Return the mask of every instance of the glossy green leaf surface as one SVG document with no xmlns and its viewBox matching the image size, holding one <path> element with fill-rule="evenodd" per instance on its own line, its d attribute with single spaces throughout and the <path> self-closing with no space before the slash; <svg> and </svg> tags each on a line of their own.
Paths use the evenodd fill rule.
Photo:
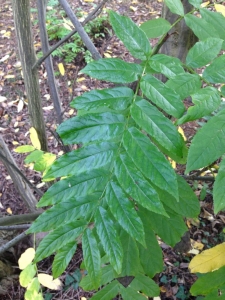
<svg viewBox="0 0 225 300">
<path fill-rule="evenodd" d="M 121 154 L 117 160 L 115 166 L 115 174 L 120 184 L 127 194 L 131 196 L 137 202 L 149 210 L 162 214 L 166 214 L 166 213 L 159 199 L 158 195 L 155 190 L 148 181 L 147 182 L 142 173 L 137 169 L 133 162 L 129 157 L 129 156 L 125 154 Z"/>
<path fill-rule="evenodd" d="M 137 58 L 145 61 L 150 54 L 151 53 L 151 49 L 150 44 L 146 35 L 130 18 L 117 14 L 116 12 L 110 11 L 109 16 L 110 14 L 110 21 L 113 28 L 117 37 L 121 40 L 132 55 Z"/>
<path fill-rule="evenodd" d="M 53 276 L 54 278 L 58 278 L 65 270 L 69 264 L 72 258 L 76 251 L 77 247 L 77 245 L 75 241 L 73 241 L 67 244 L 57 251 L 57 253 L 54 258 L 54 260 L 52 266 L 52 270 Z"/>
<path fill-rule="evenodd" d="M 122 268 L 123 251 L 121 243 L 118 235 L 114 227 L 114 224 L 109 214 L 103 207 L 99 207 L 99 208 L 96 214 L 96 219 L 95 217 L 96 222 L 95 224 L 97 232 L 104 250 L 108 257 L 110 262 L 115 270 L 118 274 L 121 272 Z"/>
<path fill-rule="evenodd" d="M 218 175 L 216 176 L 214 185 L 213 190 L 213 195 L 214 211 L 216 215 L 219 211 L 224 210 L 225 206 L 225 160 L 223 159 L 221 163 L 219 168 Z"/>
<path fill-rule="evenodd" d="M 207 273 L 203 275 L 199 278 L 197 280 L 192 286 L 190 291 L 192 295 L 196 296 L 200 294 L 202 295 L 206 295 L 216 290 L 216 291 L 218 295 L 218 289 L 219 289 L 225 285 L 225 267 L 221 267 L 221 268 L 212 272 Z"/>
<path fill-rule="evenodd" d="M 173 57 L 162 54 L 156 54 L 149 60 L 149 64 L 151 68 L 155 70 L 157 72 L 161 73 L 167 77 L 170 78 L 174 77 L 174 76 L 184 72 L 181 62 L 178 58 Z"/>
<path fill-rule="evenodd" d="M 179 201 L 178 201 L 173 197 L 166 192 L 167 191 L 159 190 L 157 187 L 156 189 L 158 193 L 160 200 L 168 207 L 179 215 L 184 216 L 191 218 L 196 218 L 200 212 L 200 208 L 199 201 L 197 197 L 191 188 L 188 184 L 181 176 L 177 175 L 178 188 L 179 194 Z"/>
<path fill-rule="evenodd" d="M 101 260 L 100 253 L 96 239 L 92 232 L 88 227 L 83 234 L 82 239 L 82 245 L 84 260 L 85 266 L 87 270 L 94 287 L 97 289 L 99 286 L 101 282 Z"/>
<path fill-rule="evenodd" d="M 132 63 L 128 63 L 120 59 L 116 58 L 109 58 L 107 59 L 102 59 L 89 63 L 83 70 L 82 68 L 82 73 L 86 74 L 96 79 L 108 81 L 116 83 L 129 83 L 134 81 L 138 79 L 138 78 L 142 73 L 142 68 L 140 65 Z"/>
<path fill-rule="evenodd" d="M 122 272 L 119 277 L 130 276 L 136 276 L 142 269 L 139 259 L 139 252 L 137 244 L 135 240 L 123 230 L 122 230 L 120 235 L 120 239 L 122 244 L 124 255 L 123 263 L 122 268 Z"/>
<path fill-rule="evenodd" d="M 177 129 L 171 121 L 162 113 L 154 106 L 147 101 L 143 99 L 139 100 L 141 101 L 136 101 L 132 107 L 131 111 L 131 115 L 138 125 L 143 129 L 151 136 L 160 144 L 169 151 L 173 152 L 176 156 L 182 157 L 183 153 L 184 140 L 183 140 L 181 135 L 178 133 Z"/>
<path fill-rule="evenodd" d="M 148 38 L 155 38 L 160 36 L 166 33 L 171 29 L 171 25 L 168 21 L 163 18 L 157 18 L 159 19 L 155 19 L 149 20 L 141 24 L 140 28 L 144 31 Z"/>
<path fill-rule="evenodd" d="M 82 116 L 74 117 L 62 123 L 57 129 L 58 133 L 64 142 L 66 144 L 83 143 L 83 144 L 92 142 L 93 141 L 101 141 L 112 140 L 116 138 L 122 134 L 124 129 L 125 118 L 124 115 L 115 113 L 103 112 L 105 113 L 93 114 L 89 114 Z"/>
<path fill-rule="evenodd" d="M 208 66 L 206 68 L 203 73 L 203 78 L 208 81 L 212 83 L 225 83 L 225 72 L 224 68 L 220 67 L 223 66 L 225 63 L 225 55 L 221 55 L 213 60 L 213 62 Z"/>
<path fill-rule="evenodd" d="M 139 291 L 150 297 L 154 297 L 159 295 L 160 292 L 159 287 L 153 280 L 148 277 L 141 274 L 138 274 L 132 282 L 131 281 L 130 287 L 135 290 Z"/>
<path fill-rule="evenodd" d="M 201 87 L 202 82 L 201 84 L 200 76 L 199 76 L 195 74 L 183 73 L 184 74 L 179 74 L 170 79 L 166 82 L 166 86 L 175 91 L 180 96 L 182 100 L 194 93 L 198 91 Z"/>
<path fill-rule="evenodd" d="M 29 232 L 31 233 L 48 231 L 56 228 L 64 222 L 70 222 L 77 219 L 82 218 L 88 217 L 91 211 L 92 211 L 97 207 L 99 198 L 101 197 L 101 193 L 98 192 L 87 195 L 79 197 L 74 197 L 56 205 L 42 213 L 32 224 L 33 225 L 29 228 Z"/>
<path fill-rule="evenodd" d="M 188 14 L 184 16 L 185 21 L 187 25 L 194 33 L 199 39 L 199 40 L 203 41 L 210 37 L 213 37 L 220 38 L 219 34 L 218 33 L 215 29 L 215 28 L 211 26 L 212 25 L 205 20 L 205 19 L 197 17 L 193 15 L 189 14 Z"/>
<path fill-rule="evenodd" d="M 186 58 L 186 65 L 193 68 L 199 68 L 204 66 L 211 62 L 218 55 L 220 51 L 222 46 L 223 40 L 218 38 L 214 38 L 210 37 L 203 41 L 198 42 L 190 49 Z"/>
<path fill-rule="evenodd" d="M 114 280 L 114 281 L 107 285 L 102 289 L 96 293 L 92 298 L 91 296 L 91 300 L 106 300 L 113 299 L 119 293 L 120 285 L 118 281 L 116 280 Z"/>
<path fill-rule="evenodd" d="M 118 222 L 125 231 L 129 234 L 136 240 L 145 246 L 144 231 L 142 222 L 137 213 L 135 209 L 134 203 L 129 200 L 126 195 L 117 182 L 111 181 L 108 185 L 106 191 L 106 198 L 111 211 L 113 215 Z"/>
<path fill-rule="evenodd" d="M 210 24 L 210 31 L 209 29 L 210 33 L 212 29 L 213 34 L 214 34 L 216 30 L 216 35 L 213 36 L 216 37 L 223 39 L 224 41 L 225 39 L 225 31 L 220 29 L 225 27 L 225 18 L 221 13 L 212 11 L 205 8 L 201 8 L 200 11 L 202 18 Z"/>
<path fill-rule="evenodd" d="M 152 278 L 156 273 L 160 273 L 163 269 L 162 251 L 156 238 L 155 234 L 151 228 L 151 224 L 149 219 L 148 210 L 144 209 L 142 209 L 138 211 L 139 215 L 143 221 L 144 228 L 145 232 L 146 247 L 141 246 L 143 245 L 138 244 L 140 259 L 141 264 L 143 268 L 145 274 Z"/>
<path fill-rule="evenodd" d="M 183 113 L 185 109 L 180 97 L 176 92 L 168 87 L 160 81 L 151 75 L 147 75 L 143 77 L 140 85 L 143 92 L 148 98 L 167 113 L 177 118 L 179 118 Z"/>
<path fill-rule="evenodd" d="M 108 89 L 96 90 L 92 90 L 81 95 L 81 96 L 77 97 L 71 102 L 70 106 L 75 108 L 79 110 L 83 110 L 89 112 L 95 111 L 101 108 L 106 108 L 119 111 L 121 110 L 125 110 L 131 102 L 134 94 L 132 90 L 126 87 L 115 87 L 117 88 Z"/>
<path fill-rule="evenodd" d="M 115 156 L 116 152 L 118 148 L 118 144 L 108 142 L 104 142 L 89 145 L 70 152 L 60 157 L 49 169 L 47 173 L 44 177 L 44 180 L 51 180 L 55 178 L 65 176 L 69 176 L 85 172 L 91 169 L 97 169 L 111 163 L 111 162 Z"/>
<path fill-rule="evenodd" d="M 186 171 L 188 173 L 193 170 L 197 170 L 198 169 L 209 165 L 219 158 L 223 154 L 225 153 L 225 109 L 219 112 L 216 116 L 212 117 L 196 134 L 193 139 L 189 150 Z"/>
<path fill-rule="evenodd" d="M 41 241 L 38 248 L 36 252 L 35 261 L 36 262 L 37 262 L 50 255 L 67 244 L 75 240 L 83 231 L 85 227 L 87 222 L 83 220 L 78 220 L 80 221 L 75 221 L 68 223 L 62 225 L 51 232 Z"/>
<path fill-rule="evenodd" d="M 62 180 L 58 182 L 51 186 L 48 190 L 42 197 L 38 203 L 38 207 L 46 206 L 55 204 L 61 201 L 63 202 L 73 197 L 85 196 L 94 192 L 103 190 L 107 181 L 107 176 L 109 175 L 107 171 L 99 170 L 93 170 L 84 173 L 77 176 L 75 175 Z"/>
<path fill-rule="evenodd" d="M 158 149 L 148 138 L 135 128 L 130 128 L 124 135 L 123 144 L 128 154 L 135 164 L 139 170 L 157 186 L 167 191 L 176 198 L 178 198 L 178 189 L 176 177 L 175 173 L 170 164 L 166 159 L 162 153 L 160 153 Z"/>
<path fill-rule="evenodd" d="M 188 108 L 187 113 L 181 118 L 177 121 L 178 126 L 179 125 L 184 123 L 187 122 L 199 119 L 205 116 L 209 115 L 220 106 L 221 102 L 221 99 L 217 89 L 216 89 L 212 87 L 206 87 L 206 88 L 198 90 L 195 94 L 192 94 L 192 101 L 195 105 Z"/>
<path fill-rule="evenodd" d="M 152 212 L 148 212 L 149 219 L 151 224 L 151 228 L 155 231 L 155 233 L 161 237 L 164 242 L 173 247 L 177 242 L 179 242 L 184 233 L 188 230 L 184 222 L 183 217 L 178 215 L 173 211 L 168 208 L 167 207 L 167 212 L 169 216 L 169 218 L 166 217 L 162 215 L 156 214 Z"/>
<path fill-rule="evenodd" d="M 181 16 L 185 15 L 184 14 L 184 10 L 182 2 L 179 0 L 165 0 L 165 3 L 169 9 L 172 13 L 177 14 Z"/>
</svg>

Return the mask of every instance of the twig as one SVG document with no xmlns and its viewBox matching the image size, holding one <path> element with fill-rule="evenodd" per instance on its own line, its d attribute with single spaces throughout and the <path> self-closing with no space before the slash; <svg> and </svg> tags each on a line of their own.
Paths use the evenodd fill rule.
<svg viewBox="0 0 225 300">
<path fill-rule="evenodd" d="M 0 218 L 0 226 L 4 226 L 15 225 L 27 223 L 33 222 L 43 211 L 37 211 L 37 212 L 26 214 L 19 215 L 5 216 Z"/>
<path fill-rule="evenodd" d="M 27 236 L 26 233 L 27 232 L 23 232 L 7 243 L 0 247 L 0 255 L 1 255 L 10 248 L 12 247 L 23 239 Z"/>
<path fill-rule="evenodd" d="M 9 163 L 9 166 L 13 168 L 23 179 L 39 196 L 42 196 L 43 194 L 43 192 L 42 192 L 32 184 L 20 170 L 13 164 L 3 155 L 0 152 L 0 159 L 4 160 L 8 165 Z"/>
<path fill-rule="evenodd" d="M 194 180 L 205 181 L 209 181 L 214 182 L 215 180 L 216 179 L 212 176 L 203 176 L 187 175 L 182 175 L 183 178 L 187 180 Z"/>
<path fill-rule="evenodd" d="M 25 225 L 21 225 L 5 226 L 0 226 L 0 230 L 8 231 L 15 230 L 27 229 L 31 226 L 28 224 L 23 224 Z"/>
<path fill-rule="evenodd" d="M 40 58 L 36 61 L 32 68 L 33 69 L 40 66 L 47 57 L 55 50 L 70 38 L 76 33 L 77 33 L 77 30 L 75 28 L 74 30 L 70 32 L 67 36 L 60 40 L 60 41 L 50 48 L 48 52 L 47 52 Z M 81 24 L 84 26 L 91 20 L 92 20 L 97 17 L 100 13 L 104 5 L 108 0 L 103 0 L 86 18 Z"/>
</svg>

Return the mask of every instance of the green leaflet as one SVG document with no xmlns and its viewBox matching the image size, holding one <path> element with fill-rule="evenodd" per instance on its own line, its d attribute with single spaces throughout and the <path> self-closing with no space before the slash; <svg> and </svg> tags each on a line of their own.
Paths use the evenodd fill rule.
<svg viewBox="0 0 225 300">
<path fill-rule="evenodd" d="M 76 220 L 82 217 L 88 219 L 90 213 L 98 206 L 98 201 L 101 197 L 102 193 L 97 191 L 96 193 L 88 194 L 84 196 L 78 197 L 78 196 L 67 200 L 61 203 L 55 205 L 51 208 L 45 211 L 34 221 L 29 229 L 29 233 L 44 232 L 54 229 L 58 227 L 63 223 L 66 222 L 68 223 L 74 220 Z"/>
<path fill-rule="evenodd" d="M 219 158 L 223 154 L 225 153 L 225 109 L 221 110 L 216 116 L 212 117 L 196 134 L 193 139 L 189 150 L 186 171 L 188 173 L 193 170 L 197 170 L 198 169 L 209 165 Z"/>
<path fill-rule="evenodd" d="M 146 180 L 142 174 L 135 166 L 133 162 L 129 157 L 129 156 L 125 154 L 121 154 L 117 160 L 115 164 L 115 174 L 120 184 L 125 191 L 129 195 L 137 202 L 147 209 L 155 212 L 161 214 L 167 215 L 160 201 L 157 193 L 150 183 Z"/>
<path fill-rule="evenodd" d="M 122 267 L 122 272 L 123 273 L 119 274 L 119 277 L 130 276 L 135 276 L 140 272 L 142 271 L 142 268 L 140 264 L 139 257 L 139 252 L 137 244 L 135 240 L 123 230 L 122 230 L 120 234 L 120 239 L 122 244 L 124 255 L 124 257 Z"/>
<path fill-rule="evenodd" d="M 110 14 L 110 21 L 113 28 L 117 36 L 124 44 L 131 54 L 135 57 L 142 60 L 146 60 L 150 54 L 151 53 L 151 49 L 150 44 L 146 35 L 130 18 L 117 14 L 116 12 L 110 11 L 109 16 Z"/>
<path fill-rule="evenodd" d="M 140 243 L 145 246 L 144 233 L 143 225 L 141 220 L 138 215 L 135 209 L 134 203 L 128 199 L 126 195 L 121 188 L 116 182 L 111 181 L 108 185 L 106 191 L 106 196 L 107 202 L 112 213 L 115 218 L 124 230 L 136 240 Z"/>
<path fill-rule="evenodd" d="M 179 94 L 182 100 L 194 93 L 198 91 L 201 87 L 201 79 L 199 75 L 195 74 L 183 73 L 185 74 L 179 74 L 170 79 L 166 82 L 166 86 L 175 91 L 176 91 L 177 94 Z"/>
<path fill-rule="evenodd" d="M 201 18 L 195 16 L 190 14 L 186 14 L 184 17 L 186 23 L 188 27 L 192 28 L 191 29 L 198 38 L 203 41 L 210 37 L 219 38 L 221 38 L 220 37 L 217 31 L 212 27 L 211 23 L 207 22 L 205 19 Z M 221 32 L 221 29 L 220 30 Z"/>
<path fill-rule="evenodd" d="M 173 197 L 170 195 L 164 190 L 164 191 L 157 188 L 156 189 L 158 193 L 160 200 L 168 207 L 179 215 L 184 216 L 182 217 L 196 218 L 200 212 L 200 206 L 199 201 L 195 194 L 191 188 L 188 184 L 181 176 L 177 175 L 178 188 L 179 196 L 179 202 Z"/>
<path fill-rule="evenodd" d="M 70 106 L 75 108 L 79 110 L 79 114 L 81 110 L 85 111 L 89 113 L 91 113 L 90 112 L 102 109 L 110 109 L 118 111 L 122 111 L 126 109 L 131 104 L 132 100 L 134 94 L 132 90 L 126 87 L 117 87 L 117 88 L 98 90 L 92 90 L 83 94 L 82 95 L 82 96 L 77 97 L 71 102 Z"/>
<path fill-rule="evenodd" d="M 214 61 L 207 67 L 206 68 L 203 73 L 203 78 L 208 81 L 212 83 L 225 83 L 225 71 L 223 67 L 220 67 L 224 65 L 225 61 L 225 55 L 222 55 L 214 59 Z"/>
<path fill-rule="evenodd" d="M 199 119 L 205 116 L 209 115 L 220 106 L 221 102 L 221 99 L 217 89 L 216 89 L 212 87 L 206 87 L 206 88 L 198 90 L 195 94 L 192 94 L 192 101 L 195 105 L 188 108 L 187 113 L 175 123 L 179 125 L 184 123 L 187 122 Z"/>
<path fill-rule="evenodd" d="M 213 188 L 213 193 L 214 211 L 216 215 L 219 211 L 224 210 L 225 206 L 225 160 L 223 159 L 220 164 L 218 174 L 215 179 L 215 182 Z"/>
<path fill-rule="evenodd" d="M 211 11 L 205 8 L 200 8 L 200 11 L 202 18 L 210 24 L 209 30 L 214 33 L 213 34 L 215 38 L 216 37 L 223 39 L 221 40 L 225 40 L 225 31 L 220 29 L 225 27 L 225 20 L 224 16 L 220 13 Z M 214 35 L 215 31 L 216 33 L 216 35 Z M 210 30 L 214 29 L 213 30 L 213 31 Z M 224 50 L 224 47 L 223 48 Z"/>
<path fill-rule="evenodd" d="M 113 160 L 118 149 L 118 144 L 108 142 L 104 142 L 100 143 L 92 144 L 86 146 L 70 152 L 62 156 L 55 162 L 52 165 L 48 170 L 46 174 L 43 179 L 45 180 L 52 180 L 55 178 L 65 176 L 77 175 L 81 173 L 85 172 L 91 169 L 98 169 L 107 165 L 111 164 L 112 160 Z"/>
<path fill-rule="evenodd" d="M 31 145 L 24 145 L 22 146 L 17 147 L 14 151 L 18 153 L 28 153 L 32 151 L 33 151 L 32 153 L 37 151 L 41 152 L 43 151 L 37 150 L 34 149 L 36 148 Z"/>
<path fill-rule="evenodd" d="M 100 285 L 101 281 L 101 259 L 99 250 L 97 242 L 92 232 L 88 227 L 83 234 L 82 239 L 82 245 L 84 260 L 85 266 L 88 272 L 88 274 L 93 284 L 93 285 L 97 290 Z"/>
<path fill-rule="evenodd" d="M 63 247 L 67 244 L 75 240 L 82 233 L 84 229 L 87 224 L 87 222 L 83 220 L 78 220 L 80 221 L 75 221 L 68 223 L 62 224 L 62 225 L 51 232 L 41 241 L 35 255 L 35 262 L 41 261 L 43 258 L 47 257 L 59 249 Z"/>
<path fill-rule="evenodd" d="M 139 293 L 130 287 L 130 284 L 126 289 L 124 286 L 120 285 L 120 292 L 123 298 L 121 299 L 126 300 L 144 300 L 147 298 L 144 295 Z"/>
<path fill-rule="evenodd" d="M 83 173 L 78 176 L 75 175 L 68 178 L 62 180 L 52 185 L 48 190 L 42 197 L 37 205 L 39 207 L 51 205 L 61 202 L 67 201 L 69 199 L 76 196 L 77 197 L 84 196 L 99 191 L 103 191 L 108 180 L 109 172 L 102 170 L 92 170 L 88 172 Z"/>
<path fill-rule="evenodd" d="M 202 2 L 202 0 L 189 0 L 187 1 L 195 7 L 198 8 L 200 8 L 200 6 Z"/>
<path fill-rule="evenodd" d="M 97 232 L 104 250 L 108 257 L 111 264 L 117 273 L 120 274 L 122 270 L 123 251 L 120 240 L 118 234 L 115 229 L 114 224 L 109 214 L 104 208 L 100 206 L 97 211 L 95 215 L 95 224 Z"/>
<path fill-rule="evenodd" d="M 184 10 L 182 2 L 179 0 L 165 0 L 165 3 L 172 13 L 177 14 L 181 16 L 184 16 Z"/>
<path fill-rule="evenodd" d="M 149 211 L 145 213 L 148 217 L 152 228 L 156 234 L 160 236 L 164 242 L 173 247 L 177 242 L 179 242 L 184 233 L 188 230 L 184 222 L 183 217 L 179 215 L 167 207 L 165 206 L 167 212 L 169 216 L 169 218 L 166 217 Z M 141 207 L 141 211 L 144 210 Z"/>
<path fill-rule="evenodd" d="M 114 281 L 107 285 L 102 289 L 96 293 L 92 298 L 91 296 L 91 300 L 106 300 L 113 299 L 118 294 L 120 289 L 120 285 L 118 281 L 116 280 L 114 280 Z"/>
<path fill-rule="evenodd" d="M 201 277 L 197 279 L 197 281 L 192 285 L 191 290 L 190 289 L 192 295 L 196 296 L 200 294 L 202 295 L 206 295 L 216 290 L 216 291 L 218 295 L 218 288 L 219 290 L 222 286 L 224 289 L 225 281 L 225 267 L 221 267 L 220 269 L 201 275 Z"/>
<path fill-rule="evenodd" d="M 155 19 L 149 20 L 141 24 L 140 28 L 145 32 L 148 38 L 155 38 L 160 36 L 166 33 L 171 29 L 171 25 L 168 21 L 163 18 L 157 18 L 159 19 Z"/>
<path fill-rule="evenodd" d="M 143 134 L 138 130 L 133 127 L 128 129 L 125 133 L 123 139 L 123 144 L 128 154 L 140 171 L 157 186 L 164 190 L 166 190 L 178 200 L 178 189 L 176 177 L 174 170 L 164 156 L 152 142 Z"/>
<path fill-rule="evenodd" d="M 26 268 L 21 271 L 19 278 L 19 282 L 21 286 L 26 288 L 30 283 L 34 277 L 37 272 L 37 268 L 35 264 L 30 263 Z"/>
<path fill-rule="evenodd" d="M 153 280 L 146 276 L 141 274 L 138 274 L 129 286 L 133 289 L 137 291 L 140 291 L 146 295 L 150 297 L 154 297 L 159 295 L 160 292 L 159 287 Z"/>
<path fill-rule="evenodd" d="M 24 162 L 25 160 L 25 163 L 29 164 L 30 163 L 35 162 L 41 158 L 44 153 L 44 152 L 40 150 L 36 150 L 32 152 L 25 158 Z"/>
<path fill-rule="evenodd" d="M 52 165 L 52 164 L 55 160 L 56 159 L 56 155 L 55 155 L 51 153 L 44 153 L 43 155 L 39 157 L 39 159 L 35 162 L 34 167 L 35 170 L 37 171 L 44 172 L 47 168 L 48 170 L 48 167 Z"/>
<path fill-rule="evenodd" d="M 125 123 L 125 119 L 124 115 L 120 114 L 113 113 L 107 112 L 96 114 L 89 114 L 82 116 L 74 117 L 62 123 L 57 129 L 58 133 L 64 142 L 66 144 L 83 143 L 83 144 L 92 142 L 93 141 L 102 141 L 118 139 L 122 134 L 124 130 Z"/>
<path fill-rule="evenodd" d="M 222 46 L 223 40 L 218 38 L 214 38 L 210 37 L 203 41 L 198 42 L 190 49 L 186 58 L 186 65 L 193 68 L 199 68 L 204 66 L 211 62 L 218 55 L 220 51 Z"/>
<path fill-rule="evenodd" d="M 37 277 L 33 278 L 33 279 L 28 286 L 24 296 L 24 299 L 27 300 L 33 299 L 38 300 L 43 300 L 43 298 L 42 293 L 39 293 L 40 289 L 40 285 L 39 281 Z"/>
<path fill-rule="evenodd" d="M 145 274 L 152 278 L 156 273 L 160 273 L 163 269 L 163 262 L 162 251 L 160 247 L 156 238 L 155 234 L 151 228 L 151 224 L 149 219 L 148 210 L 144 209 L 142 209 L 138 211 L 138 213 L 141 218 L 143 222 L 145 233 L 146 247 L 141 246 L 143 245 L 138 244 L 139 251 L 140 257 L 140 261 L 143 268 Z"/>
<path fill-rule="evenodd" d="M 156 54 L 149 60 L 149 64 L 151 68 L 155 70 L 157 72 L 161 73 L 167 77 L 170 78 L 174 77 L 174 76 L 185 72 L 182 66 L 181 61 L 177 58 L 169 56 L 162 54 Z"/>
<path fill-rule="evenodd" d="M 76 251 L 77 247 L 77 245 L 75 241 L 73 241 L 67 244 L 63 247 L 58 250 L 56 256 L 55 254 L 54 260 L 52 266 L 52 270 L 53 276 L 54 278 L 58 278 L 65 270 L 69 264 L 72 258 Z"/>
<path fill-rule="evenodd" d="M 184 104 L 183 104 L 179 95 L 173 90 L 168 87 L 160 81 L 151 75 L 147 75 L 142 78 L 140 86 L 143 92 L 148 98 L 167 113 L 177 118 L 178 118 L 182 115 L 185 110 Z"/>
<path fill-rule="evenodd" d="M 100 59 L 96 61 L 89 63 L 83 70 L 82 68 L 82 73 L 86 74 L 94 78 L 98 79 L 112 82 L 117 83 L 130 83 L 137 80 L 138 78 L 142 73 L 142 68 L 140 65 L 132 63 L 128 63 L 120 59 L 116 58 L 110 58 L 106 59 Z"/>
<path fill-rule="evenodd" d="M 180 157 L 184 156 L 183 155 L 183 151 L 184 141 L 182 137 L 177 130 L 177 129 L 169 119 L 155 107 L 145 100 L 143 99 L 135 102 L 131 109 L 131 115 L 138 125 L 157 141 L 160 144 L 169 151 Z"/>
</svg>

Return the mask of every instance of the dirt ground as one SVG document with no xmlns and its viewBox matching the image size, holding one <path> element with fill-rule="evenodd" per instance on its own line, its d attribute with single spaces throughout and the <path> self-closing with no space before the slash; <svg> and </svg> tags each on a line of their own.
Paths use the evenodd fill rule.
<svg viewBox="0 0 225 300">
<path fill-rule="evenodd" d="M 24 166 L 24 156 L 13 151 L 17 146 L 29 144 L 29 132 L 30 124 L 25 90 L 20 66 L 11 4 L 10 0 L 0 0 L 0 123 L 0 131 L 19 168 L 36 187 L 41 181 L 40 174 Z M 188 264 L 192 256 L 188 254 L 178 254 L 173 249 L 162 243 L 161 245 L 164 255 L 164 271 L 153 279 L 160 285 L 161 299 L 196 299 L 189 294 L 189 290 L 196 277 L 188 271 Z M 54 58 L 54 69 L 58 71 L 57 63 L 63 62 L 65 70 L 65 76 L 57 76 L 57 82 L 64 112 L 64 119 L 70 118 L 75 112 L 69 108 L 70 101 L 75 97 L 91 89 L 109 87 L 107 83 L 96 81 L 78 74 L 78 71 L 84 67 L 85 63 L 82 55 L 78 55 L 74 61 L 66 64 L 61 58 Z M 205 188 L 206 194 L 201 203 L 202 211 L 199 219 L 195 224 L 193 220 L 188 222 L 191 238 L 202 245 L 206 249 L 224 240 L 222 232 L 225 221 L 224 215 L 213 216 L 212 199 L 210 192 L 210 185 L 206 186 L 200 182 L 194 182 L 196 195 L 201 196 L 201 190 Z M 130 16 L 138 24 L 146 20 L 160 16 L 162 1 L 137 1 L 115 0 L 108 1 L 107 8 L 113 9 L 122 14 Z M 4 166 L 0 160 L 0 212 L 2 216 L 11 214 L 16 215 L 27 213 L 28 211 L 13 184 Z M 43 110 L 46 123 L 50 151 L 57 154 L 62 150 L 60 145 L 52 134 L 57 126 L 56 118 L 53 109 L 46 77 L 45 65 L 42 65 L 39 70 L 39 77 L 40 87 L 43 103 Z M 27 247 L 27 243 L 24 241 L 15 247 L 13 255 L 13 263 L 15 274 L 8 285 L 8 289 L 4 296 L 0 294 L 0 299 L 24 299 L 24 289 L 18 284 L 18 273 L 17 260 L 20 255 Z M 122 44 L 114 37 L 109 34 L 94 41 L 103 57 L 106 52 L 129 61 L 133 60 Z M 90 293 L 85 293 L 81 289 L 75 290 L 71 286 L 68 290 L 52 293 L 54 299 L 73 299 L 77 300 L 89 298 Z M 89 13 L 94 3 L 99 1 L 70 0 L 71 5 L 75 12 L 78 8 L 85 12 Z M 67 274 L 71 274 L 79 267 L 82 260 L 82 253 L 80 248 L 62 277 L 63 281 Z M 40 51 L 40 42 L 37 24 L 33 25 L 35 50 Z M 195 133 L 195 125 L 187 123 L 183 128 L 186 136 L 190 138 Z M 44 260 L 39 267 L 46 272 L 50 272 L 51 258 Z M 45 191 L 46 187 L 42 185 L 41 190 Z M 36 3 L 31 0 L 33 8 Z"/>
</svg>

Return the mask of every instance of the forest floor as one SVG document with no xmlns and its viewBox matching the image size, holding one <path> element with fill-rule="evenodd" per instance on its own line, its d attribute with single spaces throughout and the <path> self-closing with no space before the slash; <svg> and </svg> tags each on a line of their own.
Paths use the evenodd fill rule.
<svg viewBox="0 0 225 300">
<path fill-rule="evenodd" d="M 0 131 L 19 168 L 33 184 L 39 187 L 41 182 L 41 175 L 30 168 L 24 166 L 24 156 L 15 152 L 15 148 L 22 145 L 30 144 L 29 133 L 30 124 L 24 83 L 21 73 L 21 67 L 18 56 L 18 51 L 11 4 L 11 0 L 0 0 L 0 12 L 1 16 L 0 23 Z M 224 241 L 223 227 L 225 222 L 224 214 L 213 215 L 211 186 L 198 181 L 191 183 L 193 188 L 201 203 L 201 213 L 198 220 L 186 220 L 189 229 L 193 248 L 197 251 L 210 248 L 214 245 Z M 160 299 L 196 299 L 189 294 L 189 290 L 196 278 L 188 269 L 188 265 L 194 254 L 186 253 L 177 253 L 170 247 L 161 242 L 164 258 L 164 271 L 153 278 L 160 286 Z M 78 72 L 85 66 L 84 55 L 79 53 L 76 58 L 71 62 L 66 63 L 62 57 L 54 57 L 54 67 L 57 74 L 57 82 L 64 112 L 63 117 L 66 119 L 77 113 L 68 106 L 72 99 L 91 89 L 109 87 L 107 83 L 91 79 Z M 106 7 L 130 17 L 138 24 L 161 15 L 162 2 L 158 1 L 138 1 L 114 0 L 107 3 Z M 0 161 L 0 215 L 17 215 L 29 212 L 26 208 L 3 164 Z M 49 93 L 45 68 L 43 64 L 39 70 L 39 77 L 40 87 L 43 103 L 43 110 L 46 123 L 49 146 L 49 150 L 57 155 L 62 151 L 61 146 L 52 134 L 56 127 L 57 123 Z M 103 57 L 119 57 L 127 61 L 132 61 L 132 58 L 119 40 L 113 35 L 109 25 L 103 36 L 96 36 L 94 41 L 99 51 Z M 15 247 L 14 258 L 15 275 L 12 280 L 5 295 L 0 295 L 0 299 L 24 299 L 24 289 L 20 287 L 18 280 L 18 268 L 16 264 L 21 253 L 29 246 L 24 241 Z M 68 299 L 83 300 L 88 299 L 91 294 L 84 292 L 80 289 L 76 290 L 72 287 L 67 290 L 52 293 L 52 299 Z M 82 14 L 86 16 L 98 1 L 72 0 L 70 2 L 75 12 Z M 82 253 L 80 249 L 61 278 L 64 280 L 68 274 L 72 274 L 79 267 L 82 260 Z M 37 52 L 40 51 L 40 41 L 38 31 L 38 26 L 35 21 L 35 12 L 32 16 L 34 39 L 34 44 Z M 196 131 L 197 123 L 187 123 L 183 128 L 185 135 L 190 139 Z M 50 273 L 51 258 L 44 261 L 40 268 Z M 58 63 L 64 63 L 65 75 L 61 75 L 58 68 Z M 46 191 L 46 186 L 40 186 L 41 191 Z"/>
</svg>

